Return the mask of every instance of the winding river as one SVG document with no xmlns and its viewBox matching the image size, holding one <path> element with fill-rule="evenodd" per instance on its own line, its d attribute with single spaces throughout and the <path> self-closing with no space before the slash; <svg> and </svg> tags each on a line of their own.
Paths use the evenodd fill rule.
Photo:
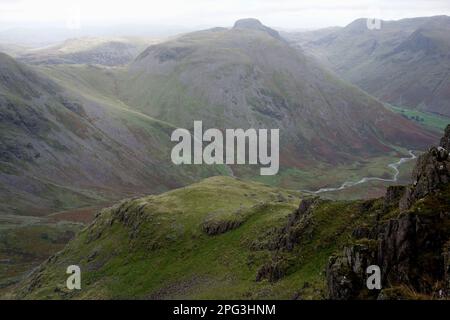
<svg viewBox="0 0 450 320">
<path fill-rule="evenodd" d="M 409 152 L 410 157 L 402 158 L 398 161 L 394 163 L 388 164 L 387 167 L 393 170 L 394 174 L 392 179 L 385 179 L 377 177 L 365 177 L 358 181 L 347 181 L 343 183 L 340 187 L 332 188 L 322 188 L 316 191 L 304 190 L 300 190 L 303 192 L 313 194 L 318 194 L 327 192 L 338 191 L 361 184 L 371 181 L 395 182 L 397 182 L 400 172 L 398 168 L 403 164 L 410 161 L 415 160 L 417 157 L 411 149 Z"/>
</svg>

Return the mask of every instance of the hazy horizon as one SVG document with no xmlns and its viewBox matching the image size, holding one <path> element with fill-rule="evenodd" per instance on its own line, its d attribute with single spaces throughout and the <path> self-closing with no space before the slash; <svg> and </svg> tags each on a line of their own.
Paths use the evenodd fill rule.
<svg viewBox="0 0 450 320">
<path fill-rule="evenodd" d="M 409 1 L 401 0 L 394 2 L 386 0 L 349 0 L 344 2 L 335 0 L 326 0 L 318 1 L 308 0 L 300 2 L 292 0 L 277 1 L 271 0 L 254 1 L 256 0 L 239 1 L 233 0 L 225 2 L 201 0 L 193 0 L 188 3 L 180 0 L 169 0 L 165 2 L 133 0 L 124 1 L 52 0 L 33 1 L 29 0 L 0 0 L 0 41 L 15 43 L 48 43 L 60 41 L 68 38 L 88 36 L 147 36 L 160 37 L 212 27 L 231 27 L 236 20 L 249 17 L 258 19 L 268 26 L 284 31 L 309 30 L 338 26 L 344 26 L 359 18 L 378 18 L 384 20 L 396 20 L 407 18 L 441 15 L 450 15 L 450 2 L 441 0 L 417 0 Z"/>
</svg>

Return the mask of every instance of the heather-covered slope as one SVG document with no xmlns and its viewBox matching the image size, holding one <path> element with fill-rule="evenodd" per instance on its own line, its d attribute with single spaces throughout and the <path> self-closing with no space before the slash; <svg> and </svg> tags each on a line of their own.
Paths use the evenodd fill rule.
<svg viewBox="0 0 450 320">
<path fill-rule="evenodd" d="M 342 77 L 385 102 L 400 106 L 418 109 L 443 115 L 450 116 L 450 58 L 449 54 L 450 46 L 450 16 L 437 16 L 436 17 L 407 19 L 396 21 L 383 21 L 380 30 L 369 30 L 365 19 L 358 19 L 344 28 L 333 29 L 289 35 L 291 41 L 297 44 L 305 51 L 315 56 Z"/>
</svg>

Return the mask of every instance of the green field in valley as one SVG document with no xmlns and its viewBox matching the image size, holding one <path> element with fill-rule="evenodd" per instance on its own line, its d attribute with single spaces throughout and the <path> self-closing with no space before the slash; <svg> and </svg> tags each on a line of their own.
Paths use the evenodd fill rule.
<svg viewBox="0 0 450 320">
<path fill-rule="evenodd" d="M 440 132 L 442 132 L 450 122 L 450 118 L 445 116 L 427 112 L 417 110 L 413 110 L 402 107 L 385 104 L 389 109 L 397 113 L 402 115 L 406 118 L 413 121 L 418 123 L 430 129 Z"/>
</svg>

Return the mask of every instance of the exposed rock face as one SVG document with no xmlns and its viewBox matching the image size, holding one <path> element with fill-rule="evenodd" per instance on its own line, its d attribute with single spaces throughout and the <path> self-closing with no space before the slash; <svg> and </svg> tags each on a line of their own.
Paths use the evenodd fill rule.
<svg viewBox="0 0 450 320">
<path fill-rule="evenodd" d="M 444 214 L 438 213 L 425 216 L 414 214 L 408 214 L 397 219 L 391 220 L 382 227 L 378 238 L 377 259 L 377 263 L 383 271 L 382 277 L 383 283 L 400 283 L 407 284 L 420 292 L 428 293 L 432 293 L 434 284 L 438 280 L 443 278 L 444 275 L 442 254 L 444 245 L 449 236 L 449 230 L 441 230 L 440 225 L 448 223 L 449 219 L 449 211 Z"/>
<path fill-rule="evenodd" d="M 389 186 L 387 189 L 386 194 L 384 200 L 384 208 L 387 209 L 393 206 L 397 206 L 401 197 L 405 194 L 406 187 L 402 186 Z"/>
<path fill-rule="evenodd" d="M 373 264 L 376 259 L 375 253 L 366 245 L 357 245 L 345 248 L 342 256 L 331 256 L 326 272 L 327 276 L 328 294 L 331 299 L 338 300 L 357 299 L 365 283 L 365 281 L 360 281 L 365 278 L 365 272 L 367 267 Z"/>
<path fill-rule="evenodd" d="M 205 233 L 211 236 L 225 233 L 229 231 L 237 228 L 244 222 L 240 220 L 222 220 L 220 221 L 208 221 L 204 223 L 203 222 L 202 228 Z"/>
<path fill-rule="evenodd" d="M 360 243 L 344 248 L 342 255 L 332 257 L 327 268 L 327 281 L 329 298 L 338 300 L 345 299 L 366 298 L 371 296 L 376 297 L 379 292 L 375 291 L 369 291 L 365 286 L 367 277 L 366 268 L 371 265 L 378 265 L 382 271 L 382 286 L 404 285 L 422 293 L 430 295 L 434 294 L 437 286 L 443 290 L 448 290 L 448 284 L 449 264 L 448 251 L 444 251 L 444 246 L 450 235 L 449 230 L 442 230 L 439 226 L 443 224 L 448 224 L 450 212 L 444 215 L 440 213 L 425 217 L 414 214 L 408 214 L 396 219 L 390 220 L 379 228 L 374 238 L 366 239 Z M 446 284 L 438 285 L 444 280 Z"/>
<path fill-rule="evenodd" d="M 271 282 L 274 282 L 280 279 L 284 276 L 285 276 L 288 265 L 283 259 L 279 258 L 275 258 L 274 260 L 270 262 L 263 265 L 258 271 L 256 277 L 256 282 L 266 279 Z"/>
<path fill-rule="evenodd" d="M 267 32 L 269 34 L 274 37 L 278 39 L 282 39 L 281 37 L 277 31 L 263 25 L 259 20 L 253 18 L 250 18 L 246 19 L 242 19 L 235 22 L 234 29 L 243 29 L 258 30 Z"/>
<path fill-rule="evenodd" d="M 448 125 L 445 131 L 444 137 L 441 140 L 440 146 L 448 151 L 450 151 L 450 125 Z"/>
<path fill-rule="evenodd" d="M 389 187 L 384 201 L 383 211 L 370 228 L 358 228 L 353 232 L 354 244 L 347 246 L 340 255 L 331 257 L 327 269 L 328 294 L 330 299 L 354 299 L 358 298 L 403 299 L 408 290 L 431 297 L 442 297 L 450 292 L 450 203 L 449 199 L 450 189 L 449 159 L 448 152 L 443 146 L 447 146 L 449 134 L 449 125 L 440 148 L 432 148 L 420 158 L 414 171 L 415 183 L 404 191 L 404 187 Z M 370 265 L 377 265 L 381 268 L 382 291 L 371 291 L 366 288 L 366 268 Z M 400 198 L 401 211 L 397 218 L 391 219 L 391 212 L 396 213 Z M 387 214 L 387 218 L 383 218 L 383 214 Z"/>
<path fill-rule="evenodd" d="M 446 292 L 449 293 L 450 293 L 450 242 L 446 244 L 443 256 L 444 256 L 444 261 L 445 279 L 444 283 Z"/>
<path fill-rule="evenodd" d="M 274 254 L 271 260 L 262 265 L 258 271 L 256 277 L 256 281 L 260 281 L 266 279 L 271 282 L 277 281 L 286 275 L 287 271 L 289 268 L 289 263 L 282 253 L 291 252 L 297 244 L 299 246 L 300 237 L 308 233 L 308 229 L 311 225 L 311 215 L 315 207 L 323 202 L 318 198 L 310 198 L 301 200 L 299 208 L 289 215 L 287 223 L 282 227 L 276 231 L 272 239 L 263 246 L 267 249 L 272 250 Z"/>
<path fill-rule="evenodd" d="M 433 147 L 425 154 L 419 157 L 417 164 L 413 172 L 413 185 L 409 187 L 400 202 L 400 209 L 405 210 L 409 209 L 411 205 L 428 194 L 435 192 L 441 187 L 450 182 L 450 166 L 449 149 L 448 151 L 450 136 L 450 124 L 446 130 L 443 138 L 442 138 L 440 147 Z"/>
<path fill-rule="evenodd" d="M 304 229 L 308 226 L 307 222 L 305 223 L 306 216 L 310 213 L 315 206 L 321 202 L 318 198 L 303 199 L 298 209 L 293 213 L 289 216 L 287 224 L 283 227 L 276 241 L 273 245 L 274 249 L 281 250 L 292 250 L 294 246 L 298 241 L 299 236 L 303 233 Z"/>
</svg>

